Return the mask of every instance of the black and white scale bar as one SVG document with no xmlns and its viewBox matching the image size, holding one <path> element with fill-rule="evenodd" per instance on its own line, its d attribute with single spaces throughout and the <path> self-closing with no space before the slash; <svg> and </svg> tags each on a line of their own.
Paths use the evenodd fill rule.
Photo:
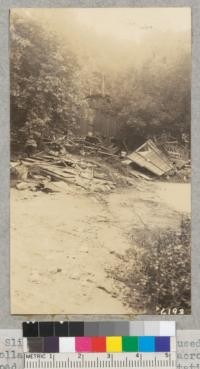
<svg viewBox="0 0 200 369">
<path fill-rule="evenodd" d="M 146 369 L 150 368 L 155 369 L 176 369 L 176 352 L 170 353 L 157 353 L 159 354 L 151 353 L 134 353 L 98 354 L 88 353 L 90 354 L 81 354 L 75 353 L 69 354 L 57 353 L 59 354 L 28 353 L 24 354 L 24 369 L 85 369 L 102 369 L 106 368 L 115 369 L 126 369 L 133 368 Z"/>
<path fill-rule="evenodd" d="M 176 333 L 176 326 L 174 321 L 127 321 L 123 320 L 124 321 L 65 321 L 61 322 L 57 321 L 45 321 L 23 322 L 22 326 L 23 330 L 23 337 L 47 337 L 51 336 L 64 337 L 77 337 L 85 336 L 89 337 L 98 336 L 163 336 L 168 336 L 175 337 Z"/>
</svg>

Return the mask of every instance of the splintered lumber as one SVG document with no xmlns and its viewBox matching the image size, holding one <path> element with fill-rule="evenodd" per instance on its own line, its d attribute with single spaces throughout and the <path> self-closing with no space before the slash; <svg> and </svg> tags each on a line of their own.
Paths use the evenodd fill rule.
<svg viewBox="0 0 200 369">
<path fill-rule="evenodd" d="M 181 154 L 178 152 L 168 150 L 168 154 L 171 156 L 174 156 L 181 157 Z"/>
<path fill-rule="evenodd" d="M 94 178 L 102 181 L 113 182 L 113 181 L 106 176 L 107 175 L 102 176 L 99 174 L 101 173 L 97 174 L 94 174 Z"/>
<path fill-rule="evenodd" d="M 62 172 L 67 173 L 72 175 L 76 175 L 77 172 L 74 170 L 72 170 L 64 168 L 62 171 Z"/>
<path fill-rule="evenodd" d="M 26 157 L 28 158 L 23 158 L 22 161 L 23 163 L 27 162 L 33 164 L 34 163 L 38 163 L 38 160 L 31 158 Z"/>
<path fill-rule="evenodd" d="M 43 169 L 51 171 L 53 173 L 60 175 L 64 177 L 66 177 L 68 176 L 63 173 L 66 173 L 70 175 L 73 176 L 77 173 L 75 171 L 70 169 L 66 169 L 66 167 L 63 169 L 61 169 L 50 164 L 46 164 L 45 162 L 45 164 L 41 163 L 40 165 L 39 163 L 39 167 Z"/>
<path fill-rule="evenodd" d="M 109 146 L 107 147 L 102 145 L 98 143 L 96 144 L 89 142 L 85 142 L 85 144 L 83 148 L 86 150 L 89 150 L 97 152 L 104 155 L 113 156 L 117 156 L 119 155 L 115 155 L 115 151 L 116 153 L 118 149 L 116 146 Z"/>
<path fill-rule="evenodd" d="M 59 157 L 52 156 L 48 155 L 43 155 L 42 157 L 38 156 L 34 156 L 34 158 L 40 161 L 46 162 L 46 161 L 50 162 L 50 163 L 55 165 L 63 163 L 63 165 L 73 165 L 74 163 L 75 162 L 71 160 L 64 157 L 59 158 Z"/>
<path fill-rule="evenodd" d="M 48 164 L 43 164 L 43 162 L 40 166 L 42 165 L 43 167 L 45 166 L 48 170 L 48 168 L 53 171 L 57 171 L 58 173 L 58 170 L 60 174 L 65 173 L 71 174 L 72 175 L 76 175 L 77 171 L 74 169 L 70 168 L 66 166 L 62 167 L 55 163 Z"/>
<path fill-rule="evenodd" d="M 44 150 L 39 152 L 38 152 L 34 155 L 32 155 L 33 159 L 36 155 L 37 156 L 41 154 L 45 153 Z"/>
<path fill-rule="evenodd" d="M 33 157 L 35 158 L 42 161 L 47 160 L 51 161 L 55 160 L 55 158 L 53 155 L 48 155 L 38 156 L 39 155 Z M 58 159 L 58 157 L 56 157 L 57 161 Z"/>
<path fill-rule="evenodd" d="M 34 164 L 40 167 L 41 167 L 52 170 L 52 171 L 56 171 L 58 172 L 60 167 L 57 167 L 55 170 L 55 166 L 59 164 L 60 162 L 61 161 L 53 163 L 45 162 L 43 159 L 43 162 L 39 160 L 30 158 L 27 158 L 22 161 L 25 165 L 32 165 Z M 76 170 L 69 168 L 66 166 L 58 173 L 62 174 L 63 172 L 75 175 L 76 174 Z"/>
<path fill-rule="evenodd" d="M 107 148 L 105 147 L 110 153 L 115 154 L 119 151 L 119 148 L 113 144 L 109 145 Z"/>
<path fill-rule="evenodd" d="M 91 151 L 99 154 L 106 155 L 112 157 L 118 157 L 118 155 L 110 153 L 111 152 L 102 151 L 100 148 L 96 147 L 88 147 L 88 146 L 85 148 L 84 146 L 84 149 L 86 149 L 89 151 Z"/>
<path fill-rule="evenodd" d="M 100 150 L 98 150 L 98 153 L 112 157 L 120 157 L 118 155 L 110 153 Z"/>
<path fill-rule="evenodd" d="M 66 171 L 66 167 L 64 170 L 60 170 L 51 164 L 46 163 L 33 159 L 28 158 L 30 159 L 28 160 L 24 160 L 23 163 L 28 166 L 35 165 L 40 169 L 41 173 L 49 175 L 54 179 L 56 180 L 60 180 L 68 182 L 70 181 L 70 177 L 72 179 L 74 179 L 76 173 L 71 171 L 70 169 Z"/>
<path fill-rule="evenodd" d="M 53 170 L 53 171 L 49 169 L 45 168 L 41 166 L 40 168 L 42 173 L 46 174 L 51 176 L 52 179 L 57 180 L 61 180 L 65 182 L 73 182 L 69 178 L 74 179 L 74 176 L 68 176 L 60 174 Z"/>
<path fill-rule="evenodd" d="M 35 159 L 40 161 L 49 160 L 47 159 L 51 160 L 54 158 L 51 156 L 47 156 L 45 155 L 41 157 L 42 156 L 36 155 L 38 156 L 35 156 L 28 159 Z"/>
<path fill-rule="evenodd" d="M 133 169 L 132 169 L 128 171 L 130 172 L 130 173 L 137 178 L 142 178 L 146 180 L 150 181 L 153 179 L 148 176 L 140 172 Z"/>
</svg>

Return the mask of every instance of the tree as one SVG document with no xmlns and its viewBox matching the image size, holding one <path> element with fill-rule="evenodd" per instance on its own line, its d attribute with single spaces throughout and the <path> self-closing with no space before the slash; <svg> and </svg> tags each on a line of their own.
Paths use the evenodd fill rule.
<svg viewBox="0 0 200 369">
<path fill-rule="evenodd" d="M 70 127 L 75 129 L 79 123 L 79 107 L 80 103 L 77 98 L 79 94 L 79 87 L 77 83 L 78 64 L 76 59 L 71 50 L 61 44 L 54 34 L 41 26 L 33 18 L 27 19 L 13 15 L 11 22 L 11 131 L 20 143 L 31 137 L 38 140 L 45 136 L 51 136 L 53 133 L 61 131 L 67 133 Z"/>
<path fill-rule="evenodd" d="M 45 22 L 32 16 L 26 17 L 13 14 L 11 21 L 11 126 L 12 134 L 21 142 L 32 135 L 38 140 L 43 137 L 62 132 L 66 134 L 70 130 L 77 134 L 81 132 L 79 128 L 85 124 L 87 132 L 87 124 L 84 112 L 85 98 L 90 94 L 102 94 L 102 76 L 105 76 L 105 93 L 108 94 L 111 102 L 109 106 L 110 124 L 115 124 L 118 128 L 118 138 L 127 142 L 129 148 L 133 149 L 150 136 L 159 136 L 163 131 L 179 140 L 182 134 L 190 135 L 190 93 L 191 87 L 190 42 L 185 33 L 165 33 L 155 32 L 143 39 L 137 44 L 131 41 L 121 42 L 92 33 L 72 20 L 63 34 L 56 35 L 56 31 L 52 24 L 53 17 L 45 18 Z M 102 110 L 102 121 L 104 115 Z"/>
</svg>

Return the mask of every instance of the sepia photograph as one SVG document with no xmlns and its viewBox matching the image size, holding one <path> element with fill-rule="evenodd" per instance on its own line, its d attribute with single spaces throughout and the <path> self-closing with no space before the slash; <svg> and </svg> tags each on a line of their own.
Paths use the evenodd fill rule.
<svg viewBox="0 0 200 369">
<path fill-rule="evenodd" d="M 11 314 L 130 314 L 175 315 L 191 314 L 191 46 L 191 9 L 186 7 L 112 8 L 23 8 L 10 10 L 10 247 L 10 276 Z"/>
</svg>

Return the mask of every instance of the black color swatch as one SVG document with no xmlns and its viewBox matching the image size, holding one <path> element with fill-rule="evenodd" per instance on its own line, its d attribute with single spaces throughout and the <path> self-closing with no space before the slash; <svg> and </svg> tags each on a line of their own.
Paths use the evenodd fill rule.
<svg viewBox="0 0 200 369">
<path fill-rule="evenodd" d="M 67 337 L 69 334 L 69 329 L 68 322 L 64 321 L 66 322 L 55 322 L 54 325 L 54 335 L 60 337 Z"/>
<path fill-rule="evenodd" d="M 42 337 L 54 336 L 54 323 L 52 322 L 40 322 L 39 325 L 39 336 Z"/>
<path fill-rule="evenodd" d="M 38 337 L 38 322 L 23 322 L 22 326 L 23 332 L 23 337 Z"/>
<path fill-rule="evenodd" d="M 77 337 L 84 336 L 84 322 L 69 322 L 69 336 L 72 337 Z"/>
</svg>

